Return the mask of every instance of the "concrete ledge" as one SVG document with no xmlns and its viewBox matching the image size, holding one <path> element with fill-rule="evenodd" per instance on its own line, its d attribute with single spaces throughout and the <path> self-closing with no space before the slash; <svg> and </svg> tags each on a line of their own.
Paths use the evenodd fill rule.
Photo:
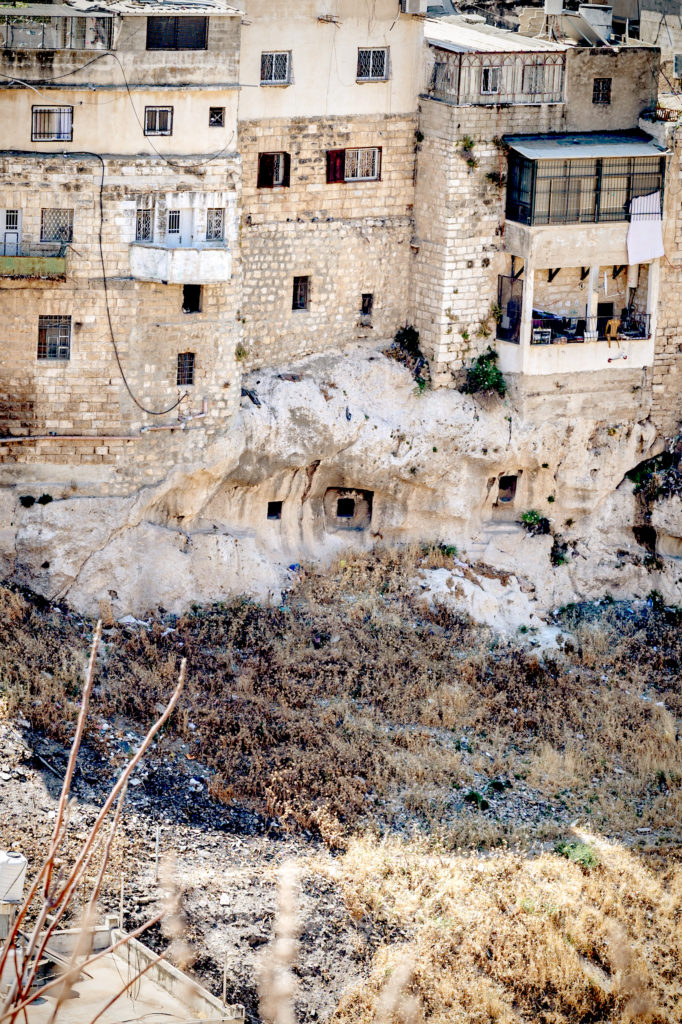
<svg viewBox="0 0 682 1024">
<path fill-rule="evenodd" d="M 211 284 L 228 282 L 232 275 L 232 253 L 227 247 L 187 248 L 183 247 L 171 248 L 145 243 L 131 243 L 130 248 L 130 267 L 132 277 L 137 280 L 174 284 Z"/>
</svg>

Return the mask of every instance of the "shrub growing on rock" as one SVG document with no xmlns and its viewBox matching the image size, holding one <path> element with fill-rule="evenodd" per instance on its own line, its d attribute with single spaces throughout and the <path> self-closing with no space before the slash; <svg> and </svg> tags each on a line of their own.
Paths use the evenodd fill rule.
<svg viewBox="0 0 682 1024">
<path fill-rule="evenodd" d="M 502 397 L 506 394 L 507 388 L 506 382 L 502 373 L 497 365 L 498 355 L 489 345 L 487 350 L 476 358 L 473 364 L 467 371 L 466 381 L 462 389 L 464 393 L 472 394 L 477 393 L 496 393 Z"/>
</svg>

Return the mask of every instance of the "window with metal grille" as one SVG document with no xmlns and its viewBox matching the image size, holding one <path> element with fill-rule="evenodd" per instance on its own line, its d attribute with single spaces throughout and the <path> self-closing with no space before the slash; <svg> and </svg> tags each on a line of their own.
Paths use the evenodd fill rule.
<svg viewBox="0 0 682 1024">
<path fill-rule="evenodd" d="M 5 212 L 5 231 L 14 231 L 18 230 L 19 211 L 15 209 L 7 210 Z"/>
<path fill-rule="evenodd" d="M 274 84 L 289 84 L 291 80 L 290 76 L 291 64 L 291 52 L 264 52 L 261 56 L 261 70 L 260 79 L 261 85 Z"/>
<path fill-rule="evenodd" d="M 501 91 L 502 77 L 502 68 L 497 66 L 495 67 L 483 67 L 481 70 L 481 85 L 480 90 L 482 94 L 496 94 Z"/>
<path fill-rule="evenodd" d="M 153 241 L 153 211 L 150 209 L 138 209 L 136 215 L 136 241 Z"/>
<path fill-rule="evenodd" d="M 177 386 L 190 386 L 194 385 L 195 371 L 195 353 L 191 352 L 186 352 L 177 354 Z"/>
<path fill-rule="evenodd" d="M 384 80 L 388 77 L 388 48 L 358 48 L 357 71 L 357 79 L 361 81 Z"/>
<path fill-rule="evenodd" d="M 54 106 L 32 106 L 32 141 L 72 141 L 73 113 L 73 107 L 69 106 L 58 107 Z"/>
<path fill-rule="evenodd" d="M 180 210 L 173 209 L 168 211 L 167 222 L 167 234 L 179 234 L 180 230 Z"/>
<path fill-rule="evenodd" d="M 545 82 L 546 78 L 545 73 L 545 65 L 541 64 L 531 65 L 523 66 L 522 85 L 522 93 L 532 95 L 541 95 L 545 93 Z"/>
<path fill-rule="evenodd" d="M 41 242 L 70 242 L 73 238 L 73 209 L 42 209 L 41 214 L 41 229 L 40 238 Z"/>
<path fill-rule="evenodd" d="M 206 240 L 222 240 L 224 237 L 224 217 L 225 211 L 221 208 L 209 208 L 207 211 L 207 219 Z"/>
<path fill-rule="evenodd" d="M 380 150 L 376 148 L 364 148 L 362 149 L 349 149 L 345 151 L 345 160 L 344 181 L 374 180 L 379 177 L 380 165 Z"/>
<path fill-rule="evenodd" d="M 611 94 L 612 78 L 595 78 L 593 81 L 593 93 L 592 100 L 593 104 L 604 105 L 609 105 L 611 102 Z"/>
<path fill-rule="evenodd" d="M 209 127 L 224 127 L 225 119 L 225 107 L 209 107 Z"/>
<path fill-rule="evenodd" d="M 258 159 L 258 171 L 257 188 L 289 187 L 290 182 L 290 154 L 282 152 L 275 153 L 260 153 Z"/>
<path fill-rule="evenodd" d="M 38 343 L 37 358 L 48 360 L 68 360 L 70 356 L 71 316 L 40 316 L 38 324 Z"/>
<path fill-rule="evenodd" d="M 173 106 L 167 106 L 161 107 L 153 106 L 145 106 L 144 135 L 172 135 L 173 111 Z"/>
<path fill-rule="evenodd" d="M 308 276 L 294 277 L 292 303 L 292 310 L 305 310 L 309 309 L 309 290 L 310 279 Z"/>
<path fill-rule="evenodd" d="M 208 17 L 162 17 L 156 16 L 147 18 L 147 39 L 146 46 L 147 50 L 203 50 L 207 48 Z"/>
</svg>

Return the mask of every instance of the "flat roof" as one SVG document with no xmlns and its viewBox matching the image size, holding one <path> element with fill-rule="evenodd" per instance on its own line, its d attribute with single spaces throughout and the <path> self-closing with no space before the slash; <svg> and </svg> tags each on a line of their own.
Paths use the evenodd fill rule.
<svg viewBox="0 0 682 1024">
<path fill-rule="evenodd" d="M 593 132 L 560 134 L 508 135 L 503 137 L 510 148 L 531 160 L 556 159 L 591 159 L 611 157 L 650 156 L 662 156 L 669 152 L 647 134 L 633 131 L 634 132 Z"/>
<path fill-rule="evenodd" d="M 118 14 L 139 15 L 206 16 L 242 16 L 243 11 L 233 3 L 228 3 L 224 0 L 74 0 L 71 4 L 67 2 L 65 13 L 72 15 L 85 14 L 99 16 Z M 24 8 L 22 14 L 28 9 Z"/>
<path fill-rule="evenodd" d="M 453 18 L 426 19 L 424 31 L 426 41 L 431 45 L 454 52 L 516 52 L 565 51 L 568 47 L 552 40 L 526 37 L 517 32 L 511 32 L 488 25 L 467 23 L 463 17 Z"/>
</svg>

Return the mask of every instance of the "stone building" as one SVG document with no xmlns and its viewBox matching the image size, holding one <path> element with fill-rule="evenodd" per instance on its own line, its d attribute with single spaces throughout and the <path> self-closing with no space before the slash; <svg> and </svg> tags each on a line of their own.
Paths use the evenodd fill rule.
<svg viewBox="0 0 682 1024">
<path fill-rule="evenodd" d="M 3 126 L 0 156 L 0 321 L 4 342 L 0 356 L 0 433 L 22 439 L 2 446 L 2 461 L 108 465 L 103 475 L 139 473 L 144 464 L 185 457 L 228 417 L 238 401 L 239 383 L 236 361 L 240 275 L 238 239 L 241 162 L 236 148 L 241 11 L 223 3 L 185 5 L 120 3 L 22 6 L 20 12 L 7 11 L 0 17 L 1 51 L 0 122 Z M 154 431 L 179 424 L 186 429 L 158 445 Z"/>
</svg>

